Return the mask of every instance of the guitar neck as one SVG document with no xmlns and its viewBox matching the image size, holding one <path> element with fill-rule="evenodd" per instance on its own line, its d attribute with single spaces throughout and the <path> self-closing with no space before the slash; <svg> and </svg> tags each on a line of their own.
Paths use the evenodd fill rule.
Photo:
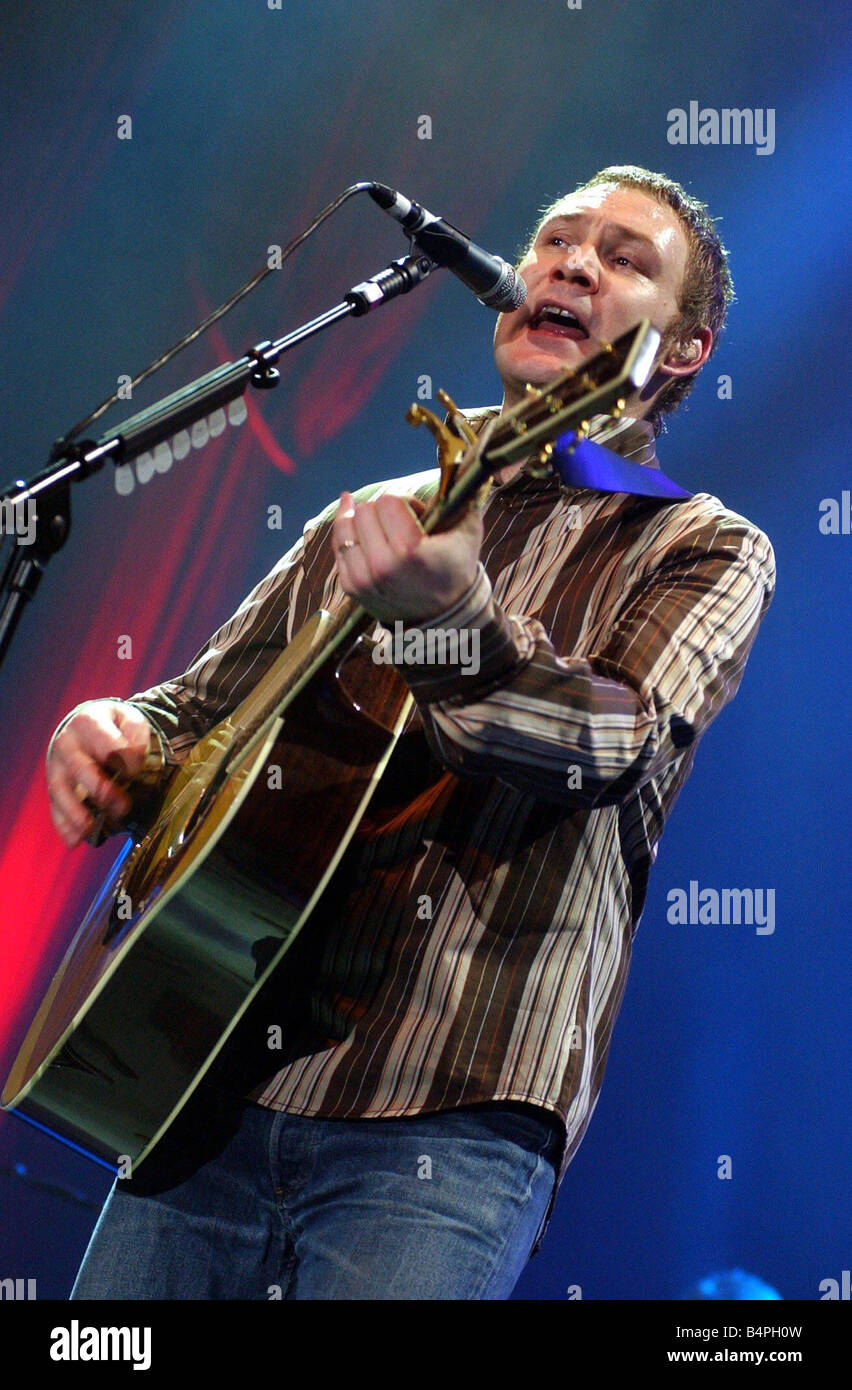
<svg viewBox="0 0 852 1390">
<path fill-rule="evenodd" d="M 628 389 L 645 384 L 659 340 L 659 333 L 645 320 L 585 363 L 580 371 L 567 371 L 546 391 L 532 389 L 524 400 L 496 420 L 485 438 L 474 439 L 446 475 L 443 465 L 441 483 L 419 519 L 427 535 L 449 526 L 498 470 L 533 453 L 547 452 L 559 434 L 586 425 L 594 413 L 621 412 Z M 348 598 L 331 614 L 324 614 L 310 638 L 274 676 L 258 707 L 253 708 L 251 719 L 232 740 L 232 758 L 245 750 L 257 738 L 268 719 L 279 712 L 289 697 L 297 693 L 343 645 L 363 635 L 376 621 L 358 601 Z"/>
</svg>

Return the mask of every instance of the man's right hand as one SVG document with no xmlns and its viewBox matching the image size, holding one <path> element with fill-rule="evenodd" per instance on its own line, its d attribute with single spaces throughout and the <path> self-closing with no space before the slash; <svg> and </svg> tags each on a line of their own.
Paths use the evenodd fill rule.
<svg viewBox="0 0 852 1390">
<path fill-rule="evenodd" d="M 131 797 L 112 779 L 118 774 L 130 779 L 141 770 L 152 743 L 152 727 L 143 714 L 133 706 L 113 700 L 97 700 L 84 703 L 53 738 L 48 748 L 46 768 L 52 819 L 66 845 L 74 847 L 91 836 L 97 827 L 96 816 L 83 804 L 84 800 L 105 814 L 107 830 L 116 830 L 131 811 Z"/>
</svg>

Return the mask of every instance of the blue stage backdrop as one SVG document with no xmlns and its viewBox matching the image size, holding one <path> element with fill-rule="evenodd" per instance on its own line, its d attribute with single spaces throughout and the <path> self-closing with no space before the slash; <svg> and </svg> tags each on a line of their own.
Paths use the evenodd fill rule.
<svg viewBox="0 0 852 1390">
<path fill-rule="evenodd" d="M 597 1112 L 561 1189 L 549 1235 L 517 1286 L 516 1298 L 653 1300 L 678 1297 L 710 1272 L 741 1267 L 792 1299 L 818 1299 L 849 1264 L 849 767 L 850 444 L 846 390 L 849 263 L 841 217 L 849 202 L 849 10 L 837 0 L 672 5 L 669 0 L 433 0 L 315 0 L 309 6 L 263 0 L 80 0 L 72 6 L 27 0 L 4 8 L 2 26 L 2 405 L 4 481 L 40 468 L 54 439 L 221 302 L 352 181 L 379 178 L 442 213 L 487 247 L 514 258 L 541 205 L 608 163 L 636 163 L 677 177 L 719 217 L 738 292 L 721 348 L 658 443 L 662 467 L 691 490 L 713 493 L 768 532 L 778 557 L 778 588 L 736 700 L 709 732 L 662 841 Z M 109 469 L 73 493 L 73 529 L 24 618 L 1 680 L 3 785 L 0 831 L 2 1054 L 4 1076 L 37 1000 L 116 849 L 66 851 L 50 823 L 42 768 L 47 739 L 61 716 L 82 698 L 129 694 L 178 672 L 297 535 L 304 521 L 346 488 L 432 466 L 431 440 L 403 422 L 423 376 L 467 406 L 500 401 L 490 345 L 494 317 L 445 272 L 376 316 L 346 323 L 283 359 L 279 389 L 249 398 L 248 419 L 162 473 L 129 476 L 121 493 Z M 353 201 L 231 315 L 105 418 L 109 425 L 258 341 L 292 329 L 407 249 L 401 231 L 364 197 Z M 0 1117 L 0 1276 L 37 1279 L 38 1297 L 66 1297 L 109 1182 L 109 1173 L 10 1116 Z M 669 893 L 689 886 L 761 890 L 773 912 L 765 925 L 673 925 Z M 725 143 L 722 112 L 750 112 L 751 140 Z"/>
</svg>

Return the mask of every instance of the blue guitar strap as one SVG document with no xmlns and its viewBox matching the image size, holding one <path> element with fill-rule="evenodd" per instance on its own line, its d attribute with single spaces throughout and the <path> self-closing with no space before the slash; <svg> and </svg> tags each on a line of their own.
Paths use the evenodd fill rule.
<svg viewBox="0 0 852 1390">
<path fill-rule="evenodd" d="M 573 487 L 674 499 L 686 499 L 694 496 L 656 468 L 652 468 L 633 462 L 610 450 L 585 438 L 577 440 L 576 432 L 572 431 L 559 437 L 555 442 L 551 462 L 564 485 Z"/>
</svg>

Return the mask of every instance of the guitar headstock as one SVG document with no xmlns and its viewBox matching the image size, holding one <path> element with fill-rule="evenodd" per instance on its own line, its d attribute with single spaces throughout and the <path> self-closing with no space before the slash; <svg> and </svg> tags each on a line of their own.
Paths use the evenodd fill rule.
<svg viewBox="0 0 852 1390">
<path fill-rule="evenodd" d="M 479 461 L 488 475 L 537 451 L 541 461 L 546 462 L 556 437 L 572 429 L 583 435 L 593 415 L 608 414 L 616 417 L 623 412 L 627 398 L 648 381 L 662 335 L 644 318 L 640 323 L 584 362 L 580 367 L 566 371 L 545 389 L 528 387 L 526 398 L 498 420 Z"/>
<path fill-rule="evenodd" d="M 474 440 L 469 426 L 449 396 L 441 390 L 438 394 L 450 417 L 444 422 L 420 405 L 412 406 L 407 417 L 412 424 L 426 424 L 438 442 L 441 478 L 436 500 L 439 508 L 422 523 L 427 530 L 438 529 L 482 488 L 488 488 L 491 474 L 536 452 L 542 466 L 548 467 L 554 439 L 572 429 L 582 437 L 594 415 L 607 414 L 616 417 L 623 412 L 629 395 L 646 385 L 662 335 L 645 319 L 577 367 L 564 372 L 544 390 L 528 386 L 526 397 L 516 406 L 490 423 L 488 438 Z"/>
</svg>

